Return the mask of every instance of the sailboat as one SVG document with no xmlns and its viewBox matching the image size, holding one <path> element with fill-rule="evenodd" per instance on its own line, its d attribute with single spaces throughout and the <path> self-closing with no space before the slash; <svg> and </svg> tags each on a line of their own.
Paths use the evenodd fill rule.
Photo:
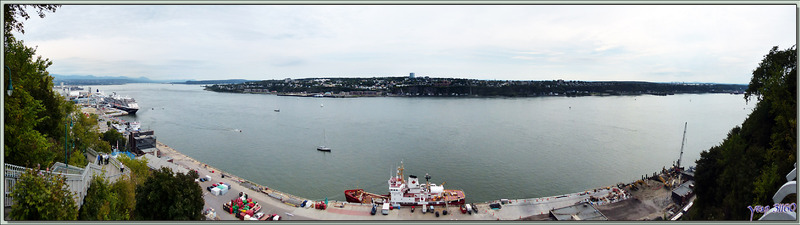
<svg viewBox="0 0 800 225">
<path fill-rule="evenodd" d="M 317 147 L 318 152 L 319 151 L 330 152 L 331 150 L 330 148 L 325 146 L 326 137 L 325 132 L 325 130 L 323 130 L 323 145 Z"/>
</svg>

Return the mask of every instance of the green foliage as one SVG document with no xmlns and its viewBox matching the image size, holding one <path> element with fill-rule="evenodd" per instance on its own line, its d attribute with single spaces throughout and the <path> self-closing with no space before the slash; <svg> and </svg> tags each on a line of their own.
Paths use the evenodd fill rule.
<svg viewBox="0 0 800 225">
<path fill-rule="evenodd" d="M 796 50 L 794 46 L 780 52 L 775 46 L 753 72 L 753 76 L 744 98 L 749 101 L 753 97 L 757 97 L 758 103 L 741 127 L 735 127 L 721 144 L 701 153 L 701 157 L 697 162 L 695 191 L 697 198 L 688 215 L 688 219 L 701 220 L 742 220 L 749 219 L 750 211 L 746 206 L 765 205 L 772 205 L 772 196 L 785 181 L 785 175 L 792 170 L 796 159 L 796 120 L 797 114 L 796 93 Z"/>
<path fill-rule="evenodd" d="M 122 156 L 117 158 L 125 167 L 126 170 L 130 170 L 131 174 L 130 178 L 133 183 L 137 186 L 142 185 L 151 175 L 150 169 L 147 165 L 147 161 L 145 158 L 135 159 L 128 158 L 127 156 Z"/>
<path fill-rule="evenodd" d="M 154 172 L 144 183 L 136 188 L 136 218 L 140 220 L 199 220 L 203 217 L 201 212 L 204 204 L 201 187 L 193 180 L 199 177 L 193 170 L 188 174 L 179 173 L 175 174 L 168 168 L 163 168 Z"/>
<path fill-rule="evenodd" d="M 63 155 L 64 117 L 74 110 L 73 105 L 57 95 L 53 90 L 52 78 L 46 70 L 53 63 L 46 59 L 35 55 L 36 49 L 25 46 L 23 41 L 15 39 L 11 33 L 12 29 L 24 33 L 21 21 L 17 21 L 18 17 L 26 19 L 30 16 L 22 9 L 27 6 L 19 5 L 4 5 L 4 11 L 5 19 L 4 28 L 6 32 L 4 38 L 4 66 L 8 67 L 3 69 L 4 73 L 3 81 L 7 82 L 11 80 L 14 88 L 12 96 L 5 96 L 4 108 L 5 130 L 4 140 L 5 160 L 9 163 L 26 166 L 32 166 L 37 164 L 50 165 L 59 155 Z M 59 6 L 49 5 L 35 5 L 39 15 L 43 17 L 45 11 L 54 11 Z"/>
<path fill-rule="evenodd" d="M 31 82 L 23 82 L 31 79 L 36 76 L 35 71 L 29 70 L 25 71 L 12 69 L 12 72 L 17 71 L 13 77 L 14 91 L 12 96 L 5 96 L 4 109 L 5 122 L 4 126 L 5 130 L 5 143 L 4 147 L 5 151 L 6 162 L 19 165 L 26 165 L 30 166 L 38 164 L 49 165 L 55 157 L 47 151 L 52 150 L 52 144 L 44 133 L 37 129 L 44 120 L 41 114 L 45 112 L 46 108 L 42 105 L 42 100 L 34 98 L 29 92 L 26 84 Z M 34 50 L 26 47 L 20 42 L 15 41 L 7 44 L 5 51 L 5 64 L 11 68 L 21 68 L 24 66 L 29 69 L 33 63 L 30 59 L 34 53 Z M 6 71 L 4 80 L 8 80 L 9 75 Z"/>
<path fill-rule="evenodd" d="M 130 199 L 125 199 L 131 197 L 130 194 L 133 190 L 129 190 L 131 185 L 125 184 L 126 180 L 121 179 L 113 184 L 109 184 L 102 176 L 95 176 L 92 181 L 85 198 L 84 203 L 79 212 L 79 216 L 80 220 L 128 220 L 132 211 L 129 204 Z"/>
<path fill-rule="evenodd" d="M 111 147 L 108 142 L 102 140 L 102 135 L 96 131 L 98 116 L 94 114 L 77 114 L 75 121 L 75 125 L 72 129 L 72 133 L 75 143 L 76 141 L 75 147 L 80 150 L 84 151 L 89 148 L 93 149 L 98 152 L 104 152 L 111 153 Z"/>
<path fill-rule="evenodd" d="M 118 146 L 116 145 L 122 146 L 126 146 L 126 140 L 124 136 L 115 129 L 109 129 L 108 131 L 104 132 L 102 136 L 102 140 L 106 141 L 110 146 Z M 110 121 L 106 122 L 109 124 L 108 126 L 110 127 Z"/>
<path fill-rule="evenodd" d="M 12 220 L 75 220 L 78 214 L 76 204 L 73 198 L 73 194 L 70 192 L 66 183 L 66 178 L 60 175 L 45 173 L 39 174 L 39 172 L 34 170 L 29 170 L 21 175 L 10 194 L 14 200 L 9 216 Z"/>
<path fill-rule="evenodd" d="M 134 182 L 132 181 L 130 177 L 124 177 L 111 185 L 111 189 L 112 193 L 115 193 L 119 204 L 116 208 L 122 213 L 127 214 L 123 217 L 125 220 L 129 220 L 134 217 L 136 200 L 135 197 L 135 191 L 136 187 Z"/>
</svg>

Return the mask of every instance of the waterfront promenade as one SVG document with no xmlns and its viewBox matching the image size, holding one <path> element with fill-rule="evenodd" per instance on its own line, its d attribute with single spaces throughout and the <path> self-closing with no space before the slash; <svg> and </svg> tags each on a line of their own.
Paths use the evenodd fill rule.
<svg viewBox="0 0 800 225">
<path fill-rule="evenodd" d="M 211 176 L 210 181 L 198 183 L 203 187 L 205 204 L 204 209 L 213 208 L 220 220 L 237 220 L 234 216 L 222 210 L 223 204 L 238 196 L 239 192 L 246 193 L 263 207 L 261 211 L 267 214 L 279 214 L 283 220 L 495 220 L 546 219 L 550 210 L 574 205 L 583 201 L 587 201 L 590 197 L 601 198 L 609 196 L 613 191 L 614 187 L 606 187 L 557 196 L 536 198 L 510 200 L 499 209 L 490 209 L 489 204 L 494 203 L 500 203 L 500 200 L 475 204 L 479 212 L 472 214 L 462 214 L 457 206 L 451 206 L 447 208 L 448 214 L 437 217 L 432 213 L 422 213 L 420 209 L 416 209 L 412 214 L 409 207 L 403 207 L 390 211 L 389 215 L 370 215 L 371 205 L 367 204 L 350 203 L 330 200 L 326 210 L 321 210 L 310 208 L 303 208 L 292 206 L 268 195 L 269 194 L 291 197 L 298 199 L 305 199 L 272 189 L 262 192 L 255 189 L 266 187 L 225 172 L 194 159 L 158 141 L 157 147 L 163 156 L 172 157 L 176 164 L 190 170 L 196 170 L 200 177 Z M 231 189 L 226 195 L 216 196 L 204 189 L 208 186 L 220 182 L 231 184 Z M 597 207 L 603 207 L 614 212 L 627 211 L 632 207 L 612 208 L 616 203 L 608 203 Z M 640 217 L 634 218 L 626 217 L 626 219 L 649 219 L 654 208 L 650 208 Z M 628 203 L 625 199 L 629 196 L 621 196 L 618 201 Z M 441 212 L 445 207 L 439 206 L 434 210 Z M 664 198 L 663 194 L 650 196 Z M 221 178 L 224 173 L 226 178 Z"/>
</svg>

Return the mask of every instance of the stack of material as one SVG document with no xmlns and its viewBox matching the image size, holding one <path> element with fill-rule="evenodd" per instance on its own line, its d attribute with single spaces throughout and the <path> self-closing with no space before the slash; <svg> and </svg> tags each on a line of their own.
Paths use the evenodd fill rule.
<svg viewBox="0 0 800 225">
<path fill-rule="evenodd" d="M 230 188 L 228 184 L 223 184 L 225 183 L 220 182 L 220 184 L 214 184 L 216 185 L 215 187 L 211 189 L 211 193 L 217 196 L 224 195 L 228 192 Z"/>
</svg>

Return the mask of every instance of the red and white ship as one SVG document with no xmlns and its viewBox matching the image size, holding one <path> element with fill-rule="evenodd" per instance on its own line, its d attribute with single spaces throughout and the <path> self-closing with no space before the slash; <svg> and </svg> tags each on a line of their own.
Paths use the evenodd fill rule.
<svg viewBox="0 0 800 225">
<path fill-rule="evenodd" d="M 403 171 L 404 169 L 401 161 L 401 166 L 398 168 L 396 176 L 392 177 L 388 180 L 389 190 L 389 195 L 380 195 L 366 192 L 362 189 L 353 189 L 344 191 L 347 202 L 372 204 L 388 202 L 392 204 L 409 205 L 438 205 L 453 204 L 457 205 L 465 203 L 465 193 L 461 190 L 445 190 L 443 186 L 429 183 L 430 176 L 426 174 L 426 183 L 423 185 L 415 175 L 409 175 L 407 182 L 404 178 Z"/>
</svg>

